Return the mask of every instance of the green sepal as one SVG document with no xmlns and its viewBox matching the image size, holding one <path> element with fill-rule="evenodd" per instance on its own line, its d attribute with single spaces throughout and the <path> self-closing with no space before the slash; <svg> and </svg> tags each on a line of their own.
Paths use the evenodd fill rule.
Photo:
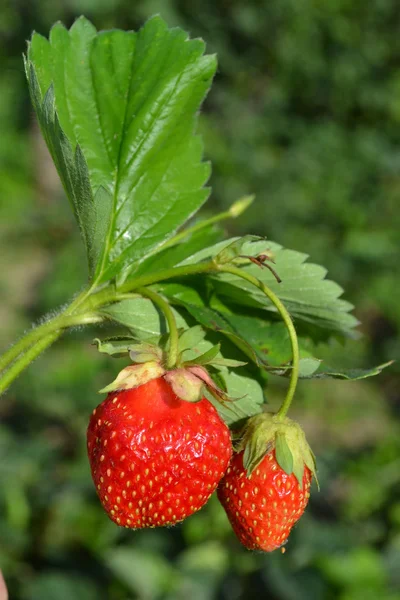
<svg viewBox="0 0 400 600">
<path fill-rule="evenodd" d="M 237 452 L 244 451 L 243 458 L 243 463 L 248 475 L 261 463 L 267 453 L 274 449 L 277 462 L 284 471 L 289 475 L 293 473 L 298 481 L 301 490 L 303 486 L 304 469 L 307 465 L 319 486 L 316 471 L 316 463 L 314 454 L 308 444 L 304 433 L 300 425 L 288 418 L 281 418 L 271 413 L 262 413 L 249 419 L 247 423 L 242 436 L 236 448 Z"/>
<path fill-rule="evenodd" d="M 93 344 L 96 344 L 99 352 L 118 358 L 123 356 L 129 354 L 129 350 L 131 346 L 136 342 L 135 338 L 127 338 L 122 336 L 118 337 L 112 337 L 102 340 L 96 337 L 93 341 Z"/>
<path fill-rule="evenodd" d="M 293 473 L 298 481 L 300 490 L 304 489 L 303 488 L 304 463 L 305 461 L 298 455 L 294 457 L 293 464 Z"/>
<path fill-rule="evenodd" d="M 282 433 L 276 433 L 275 438 L 275 453 L 276 459 L 279 465 L 286 473 L 290 475 L 293 471 L 294 461 L 292 453 L 286 441 L 286 436 Z"/>
<path fill-rule="evenodd" d="M 220 351 L 220 344 L 218 343 L 200 356 L 198 356 L 192 360 L 183 362 L 183 366 L 204 365 L 211 364 L 216 358 Z"/>
<path fill-rule="evenodd" d="M 264 458 L 267 453 L 272 450 L 273 445 L 272 440 L 267 442 L 267 443 L 260 437 L 255 436 L 245 445 L 243 457 L 243 465 L 247 473 L 247 476 L 250 476 L 253 471 L 257 468 Z"/>
</svg>

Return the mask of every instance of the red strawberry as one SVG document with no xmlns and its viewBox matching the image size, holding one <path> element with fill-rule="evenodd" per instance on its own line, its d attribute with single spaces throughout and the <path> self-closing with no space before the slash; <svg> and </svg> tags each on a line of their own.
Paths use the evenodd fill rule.
<svg viewBox="0 0 400 600">
<path fill-rule="evenodd" d="M 316 476 L 315 458 L 299 425 L 290 419 L 267 413 L 263 413 L 249 419 L 235 454 L 227 471 L 218 488 L 218 497 L 226 512 L 233 528 L 241 543 L 249 549 L 270 552 L 285 544 L 291 529 L 302 515 L 308 502 L 312 475 Z"/>
<path fill-rule="evenodd" d="M 305 466 L 303 477 L 303 489 L 299 488 L 299 483 L 294 474 L 288 475 L 277 463 L 274 449 L 263 457 L 263 460 L 249 477 L 243 465 L 243 451 L 235 454 L 227 471 L 218 488 L 218 497 L 227 514 L 233 528 L 241 543 L 249 549 L 270 552 L 285 544 L 291 529 L 303 514 L 310 496 L 309 491 L 312 475 L 310 470 Z"/>
<path fill-rule="evenodd" d="M 169 383 L 161 376 L 135 388 L 109 393 L 106 399 L 93 411 L 87 433 L 87 445 L 92 474 L 100 500 L 109 517 L 119 525 L 134 528 L 139 528 L 173 525 L 199 510 L 207 501 L 227 469 L 232 453 L 229 429 L 221 419 L 212 404 L 205 397 L 195 404 L 182 400 L 174 393 Z"/>
</svg>

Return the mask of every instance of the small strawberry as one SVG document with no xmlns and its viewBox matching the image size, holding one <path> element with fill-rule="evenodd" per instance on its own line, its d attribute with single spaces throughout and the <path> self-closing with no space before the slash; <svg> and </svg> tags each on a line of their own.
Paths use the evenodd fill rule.
<svg viewBox="0 0 400 600">
<path fill-rule="evenodd" d="M 287 418 L 281 419 L 274 415 L 262 414 L 250 419 L 241 442 L 218 489 L 218 497 L 240 542 L 249 549 L 269 552 L 277 549 L 285 544 L 291 529 L 302 515 L 308 503 L 311 480 L 315 470 L 314 457 L 298 424 Z"/>
<path fill-rule="evenodd" d="M 226 512 L 233 528 L 241 543 L 249 549 L 270 552 L 285 544 L 292 527 L 302 515 L 308 502 L 311 471 L 305 466 L 303 478 L 303 489 L 300 489 L 296 476 L 286 474 L 279 466 L 276 460 L 275 451 L 271 450 L 249 477 L 243 465 L 243 451 L 234 455 L 229 468 L 218 489 L 218 497 Z"/>
<path fill-rule="evenodd" d="M 118 377 L 106 399 L 93 411 L 87 433 L 87 445 L 92 474 L 98 495 L 105 510 L 111 519 L 119 525 L 135 529 L 140 528 L 173 525 L 199 510 L 208 500 L 227 469 L 232 453 L 232 449 L 229 430 L 211 403 L 204 397 L 196 402 L 183 401 L 173 390 L 170 381 L 172 371 L 161 377 L 162 372 L 153 362 L 137 367 L 129 367 Z M 136 380 L 138 371 L 143 384 L 130 387 Z M 178 380 L 177 388 L 182 387 L 182 371 L 177 374 Z"/>
</svg>

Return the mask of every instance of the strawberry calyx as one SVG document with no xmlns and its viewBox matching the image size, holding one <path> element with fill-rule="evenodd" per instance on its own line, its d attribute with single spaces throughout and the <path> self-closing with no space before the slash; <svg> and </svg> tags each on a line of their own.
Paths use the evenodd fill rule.
<svg viewBox="0 0 400 600">
<path fill-rule="evenodd" d="M 302 489 L 304 471 L 306 467 L 311 471 L 319 488 L 316 470 L 316 459 L 306 439 L 304 432 L 299 424 L 287 417 L 283 418 L 273 413 L 262 413 L 249 419 L 235 449 L 238 452 L 244 451 L 243 458 L 243 464 L 249 477 L 270 451 L 275 450 L 276 459 L 280 467 L 289 475 L 293 473 L 298 481 L 300 489 Z"/>
<path fill-rule="evenodd" d="M 134 364 L 128 366 L 122 369 L 114 381 L 100 390 L 100 393 L 106 393 L 139 387 L 154 379 L 162 377 L 167 381 L 177 396 L 183 400 L 190 402 L 198 402 L 203 398 L 206 390 L 217 400 L 222 403 L 230 400 L 226 392 L 217 386 L 205 367 L 209 365 L 219 367 L 226 365 L 231 366 L 243 366 L 243 362 L 224 359 L 220 354 L 220 344 L 215 345 L 202 354 L 193 357 L 192 349 L 205 336 L 205 332 L 198 326 L 183 331 L 179 339 L 179 352 L 177 361 L 173 368 L 167 368 L 167 354 L 168 338 L 139 342 L 133 338 L 129 339 L 117 338 L 101 341 L 96 339 L 99 351 L 116 356 L 128 355 Z"/>
<path fill-rule="evenodd" d="M 205 388 L 220 402 L 230 400 L 227 394 L 216 385 L 204 367 L 196 366 L 167 370 L 162 366 L 160 362 L 150 361 L 142 364 L 130 365 L 122 369 L 114 381 L 100 390 L 100 393 L 107 393 L 136 388 L 145 384 L 152 380 L 162 377 L 168 382 L 176 395 L 181 399 L 190 402 L 196 402 L 201 401 L 204 396 Z"/>
</svg>

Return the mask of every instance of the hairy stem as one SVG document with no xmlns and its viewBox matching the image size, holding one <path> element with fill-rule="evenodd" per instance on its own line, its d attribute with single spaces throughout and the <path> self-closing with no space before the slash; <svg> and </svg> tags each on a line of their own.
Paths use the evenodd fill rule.
<svg viewBox="0 0 400 600">
<path fill-rule="evenodd" d="M 178 354 L 178 341 L 179 343 L 178 332 L 175 317 L 169 303 L 164 300 L 160 295 L 151 290 L 144 288 L 138 288 L 137 291 L 143 296 L 148 298 L 161 310 L 165 317 L 168 324 L 169 332 L 169 347 L 166 368 L 171 369 L 175 367 L 176 365 Z"/>
<path fill-rule="evenodd" d="M 56 339 L 61 335 L 62 331 L 70 327 L 100 322 L 105 318 L 96 313 L 96 309 L 119 300 L 131 292 L 148 285 L 177 277 L 205 273 L 217 270 L 215 263 L 211 261 L 194 265 L 188 265 L 167 269 L 126 282 L 117 289 L 111 284 L 96 294 L 92 288 L 85 290 L 61 313 L 52 319 L 38 326 L 30 331 L 5 353 L 0 359 L 0 394 L 4 391 L 21 372 L 45 349 Z M 174 340 L 172 336 L 172 353 L 170 349 L 169 364 L 174 358 Z"/>
<path fill-rule="evenodd" d="M 70 316 L 63 313 L 56 317 L 31 330 L 5 353 L 0 358 L 0 372 L 5 369 L 26 350 L 52 332 L 64 329 L 78 325 L 82 325 L 96 323 L 102 321 L 102 317 L 93 313 L 79 314 Z"/>
<path fill-rule="evenodd" d="M 86 314 L 70 315 L 60 315 L 52 320 L 47 322 L 31 331 L 25 336 L 6 353 L 1 358 L 1 366 L 3 372 L 0 378 L 0 396 L 26 367 L 56 340 L 60 337 L 64 329 L 79 325 L 84 325 L 102 322 L 104 318 L 91 312 Z M 9 366 L 8 370 L 3 370 Z"/>
<path fill-rule="evenodd" d="M 287 328 L 291 342 L 292 352 L 292 367 L 289 386 L 286 396 L 277 414 L 278 417 L 282 419 L 286 416 L 292 401 L 297 385 L 299 373 L 299 351 L 297 334 L 291 318 L 285 306 L 272 290 L 262 282 L 247 272 L 234 266 L 226 265 L 221 265 L 218 270 L 222 272 L 230 273 L 247 281 L 262 291 L 266 295 L 276 308 Z"/>
<path fill-rule="evenodd" d="M 1 377 L 0 382 L 0 393 L 1 395 L 25 368 L 26 368 L 47 348 L 61 335 L 61 330 L 49 334 L 44 337 L 26 351 Z"/>
<path fill-rule="evenodd" d="M 73 314 L 90 296 L 92 292 L 92 288 L 88 288 L 78 295 L 64 311 L 60 313 L 52 319 L 34 328 L 30 331 L 22 338 L 17 342 L 6 352 L 0 357 L 0 372 L 10 366 L 10 364 L 31 346 L 44 337 L 48 333 L 55 330 L 65 328 L 63 324 L 69 315 Z M 67 327 L 72 326 L 68 324 Z"/>
</svg>

